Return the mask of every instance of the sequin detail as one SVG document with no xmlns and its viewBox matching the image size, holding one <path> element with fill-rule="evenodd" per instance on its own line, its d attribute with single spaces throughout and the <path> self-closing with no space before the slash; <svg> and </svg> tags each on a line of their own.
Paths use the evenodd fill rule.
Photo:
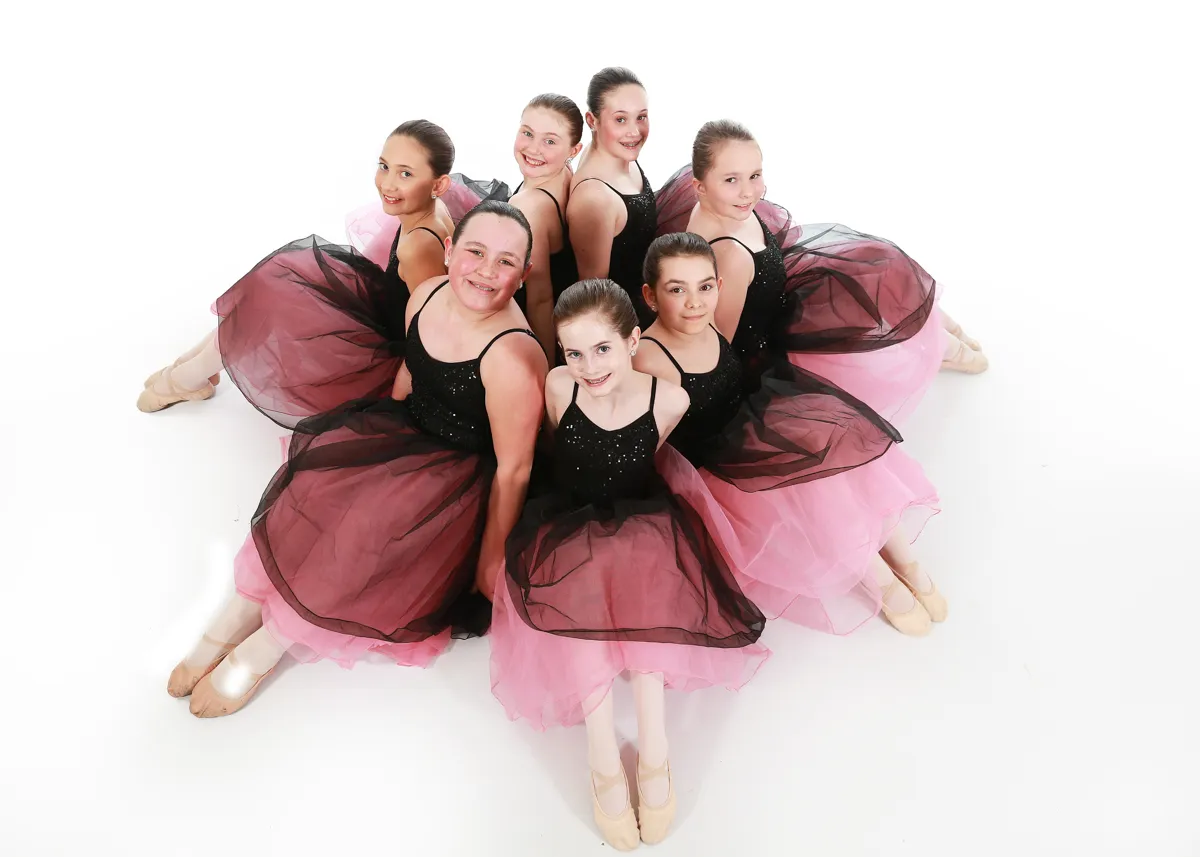
<svg viewBox="0 0 1200 857">
<path fill-rule="evenodd" d="M 668 442 L 695 466 L 701 466 L 706 456 L 711 453 L 726 427 L 736 416 L 744 397 L 743 370 L 741 361 L 728 342 L 717 332 L 719 343 L 718 361 L 712 371 L 701 373 L 687 373 L 664 346 L 652 337 L 642 337 L 661 348 L 680 374 L 680 384 L 691 398 L 688 410 L 670 435 Z"/>
<path fill-rule="evenodd" d="M 654 194 L 650 182 L 638 164 L 642 179 L 642 191 L 634 195 L 624 194 L 609 186 L 622 199 L 627 211 L 626 223 L 621 232 L 614 236 L 610 253 L 608 277 L 622 287 L 629 295 L 639 318 L 640 327 L 645 330 L 654 319 L 654 315 L 646 305 L 642 295 L 643 265 L 646 254 L 655 237 L 657 226 L 657 214 Z"/>
<path fill-rule="evenodd" d="M 757 253 L 750 251 L 754 261 L 754 277 L 747 289 L 745 301 L 736 332 L 731 342 L 734 351 L 745 360 L 756 360 L 763 357 L 773 337 L 773 328 L 780 320 L 785 304 L 786 271 L 782 251 L 777 241 L 755 212 L 763 232 L 766 246 Z"/>
<path fill-rule="evenodd" d="M 422 343 L 419 330 L 419 318 L 424 308 L 447 283 L 441 283 L 413 317 L 408 329 L 406 362 L 412 379 L 412 391 L 406 401 L 412 416 L 423 430 L 458 448 L 485 454 L 491 454 L 493 449 L 486 403 L 486 395 L 480 372 L 481 363 L 488 350 L 502 336 L 517 332 L 533 336 L 532 331 L 516 328 L 504 331 L 493 338 L 476 359 L 456 362 L 444 362 L 430 356 Z"/>
<path fill-rule="evenodd" d="M 580 391 L 576 384 L 571 403 L 564 412 L 555 435 L 555 473 L 558 488 L 579 505 L 609 505 L 615 500 L 641 497 L 646 491 L 655 472 L 654 460 L 660 435 L 652 412 L 657 382 L 655 378 L 652 384 L 649 409 L 628 425 L 611 431 L 599 427 L 586 416 L 575 401 Z"/>
</svg>

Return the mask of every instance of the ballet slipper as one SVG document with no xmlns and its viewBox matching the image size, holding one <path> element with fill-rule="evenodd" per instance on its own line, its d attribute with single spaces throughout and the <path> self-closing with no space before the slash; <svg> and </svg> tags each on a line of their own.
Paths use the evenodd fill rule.
<svg viewBox="0 0 1200 857">
<path fill-rule="evenodd" d="M 639 809 L 638 814 L 641 840 L 647 844 L 657 844 L 665 839 L 676 812 L 677 803 L 668 760 L 664 760 L 663 764 L 653 769 L 643 767 L 639 757 L 637 768 L 637 780 L 639 799 Z M 642 781 L 667 776 L 669 795 L 666 803 L 660 806 L 649 806 L 642 790 Z"/>
<path fill-rule="evenodd" d="M 275 666 L 263 673 L 250 675 L 253 681 L 248 689 L 238 698 L 230 699 L 219 693 L 213 685 L 211 673 L 203 677 L 197 684 L 192 692 L 190 708 L 192 715 L 201 718 L 210 718 L 230 715 L 240 710 L 249 702 L 264 679 L 275 671 Z M 232 666 L 236 668 L 243 666 L 237 660 L 236 652 L 231 652 L 225 660 Z"/>
<path fill-rule="evenodd" d="M 152 384 L 157 378 L 152 379 L 150 386 L 146 386 L 138 398 L 137 406 L 140 411 L 147 413 L 153 413 L 184 401 L 199 401 L 212 398 L 215 393 L 214 384 L 210 382 L 196 390 L 186 390 L 176 385 L 171 376 L 171 367 L 166 367 L 158 373 L 164 380 L 169 389 L 168 394 L 160 394 L 154 390 Z"/>
<path fill-rule="evenodd" d="M 901 612 L 889 608 L 886 603 L 890 595 L 894 592 L 896 587 L 909 588 L 900 580 L 894 580 L 883 590 L 883 601 L 881 605 L 881 611 L 885 619 L 899 632 L 908 636 L 920 637 L 928 634 L 931 629 L 931 618 L 919 600 L 914 600 L 913 606 L 909 610 Z"/>
<path fill-rule="evenodd" d="M 606 842 L 619 851 L 631 851 L 639 845 L 638 825 L 632 806 L 628 800 L 628 783 L 622 766 L 619 775 L 607 776 L 591 770 L 592 785 L 593 815 L 598 828 Z M 627 799 L 625 809 L 618 816 L 610 816 L 604 812 L 599 801 L 599 794 L 621 785 L 626 791 Z"/>
<path fill-rule="evenodd" d="M 974 351 L 982 352 L 982 348 L 979 342 L 970 336 L 966 335 L 961 325 L 955 321 L 952 321 L 950 326 L 945 327 L 948 333 L 954 336 Z"/>
<path fill-rule="evenodd" d="M 162 369 L 150 374 L 144 382 L 144 387 L 148 387 L 161 375 Z M 209 383 L 215 386 L 220 383 L 220 372 L 208 377 Z M 186 362 L 185 357 L 181 356 L 174 361 L 171 366 L 166 368 L 173 369 L 177 367 L 182 363 Z"/>
<path fill-rule="evenodd" d="M 957 340 L 957 346 L 953 354 L 941 362 L 941 369 L 962 372 L 968 374 L 979 374 L 988 370 L 989 364 L 987 357 L 980 352 L 973 350 L 962 340 Z"/>
<path fill-rule="evenodd" d="M 218 641 L 205 634 L 202 638 L 204 642 L 219 647 L 218 655 L 207 664 L 198 667 L 187 664 L 186 659 L 182 661 L 173 669 L 168 682 L 168 692 L 172 697 L 181 698 L 190 695 L 198 682 L 219 665 L 222 660 L 236 647 L 236 643 Z"/>
<path fill-rule="evenodd" d="M 923 592 L 918 589 L 913 581 L 920 578 L 919 563 L 915 562 L 894 569 L 897 576 L 926 611 L 933 622 L 944 622 L 948 615 L 948 604 L 946 600 L 940 593 L 935 583 L 930 578 L 930 590 Z"/>
</svg>

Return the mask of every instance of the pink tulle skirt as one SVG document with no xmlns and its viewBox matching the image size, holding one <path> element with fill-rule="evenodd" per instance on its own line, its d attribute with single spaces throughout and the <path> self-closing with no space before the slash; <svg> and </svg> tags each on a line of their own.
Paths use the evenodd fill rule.
<svg viewBox="0 0 1200 857">
<path fill-rule="evenodd" d="M 918 333 L 908 339 L 877 350 L 855 353 L 789 353 L 789 358 L 794 364 L 822 377 L 863 401 L 877 413 L 893 423 L 903 423 L 920 403 L 940 369 L 943 351 L 941 314 L 935 306 L 932 313 Z"/>
<path fill-rule="evenodd" d="M 320 628 L 302 619 L 278 592 L 267 576 L 252 536 L 248 536 L 235 559 L 235 584 L 239 595 L 261 604 L 263 624 L 273 638 L 298 660 L 305 663 L 325 659 L 333 660 L 343 667 L 350 668 L 358 661 L 374 656 L 405 666 L 427 667 L 448 645 L 452 636 L 449 628 L 436 635 L 414 643 L 395 643 L 349 635 Z"/>
<path fill-rule="evenodd" d="M 621 642 L 580 639 L 534 630 L 519 617 L 509 593 L 504 575 L 496 591 L 490 635 L 492 691 L 512 720 L 525 719 L 537 730 L 579 724 L 604 697 L 602 691 L 623 673 L 663 673 L 666 688 L 687 691 L 720 685 L 734 691 L 747 684 L 771 653 L 759 643 L 739 648 L 723 648 L 655 642 Z"/>
<path fill-rule="evenodd" d="M 873 462 L 837 475 L 789 487 L 751 493 L 743 491 L 703 470 L 697 471 L 679 455 L 660 455 L 659 468 L 669 485 L 698 511 L 712 536 L 726 556 L 741 589 L 768 618 L 783 618 L 826 633 L 847 634 L 877 614 L 881 595 L 870 568 L 870 560 L 901 525 L 910 539 L 916 539 L 928 518 L 939 511 L 937 493 L 918 463 L 894 446 Z"/>
</svg>

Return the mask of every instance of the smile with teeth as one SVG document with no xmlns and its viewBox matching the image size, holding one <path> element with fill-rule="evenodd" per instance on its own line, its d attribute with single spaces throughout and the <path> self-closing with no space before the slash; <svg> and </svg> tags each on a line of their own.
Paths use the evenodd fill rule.
<svg viewBox="0 0 1200 857">
<path fill-rule="evenodd" d="M 597 387 L 603 385 L 608 380 L 611 375 L 611 372 L 597 379 L 590 379 L 584 378 L 584 383 L 591 387 Z"/>
<path fill-rule="evenodd" d="M 545 165 L 546 161 L 537 159 L 529 155 L 523 155 L 525 162 L 532 167 L 540 167 Z"/>
<path fill-rule="evenodd" d="M 388 195 L 384 194 L 383 199 L 385 203 L 391 205 L 396 205 L 403 201 L 399 198 L 387 196 Z"/>
<path fill-rule="evenodd" d="M 486 285 L 473 280 L 467 279 L 471 286 L 478 290 L 488 293 L 494 292 L 495 288 Z"/>
<path fill-rule="evenodd" d="M 636 148 L 640 146 L 642 142 L 641 139 L 633 142 L 622 142 L 621 145 L 627 148 L 632 149 Z"/>
</svg>

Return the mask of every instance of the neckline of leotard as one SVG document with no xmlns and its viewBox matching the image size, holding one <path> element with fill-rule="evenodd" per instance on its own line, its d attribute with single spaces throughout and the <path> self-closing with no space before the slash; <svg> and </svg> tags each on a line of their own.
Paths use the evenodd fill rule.
<svg viewBox="0 0 1200 857">
<path fill-rule="evenodd" d="M 709 327 L 718 335 L 718 358 L 712 369 L 702 372 L 686 372 L 670 351 L 658 340 L 652 337 L 643 335 L 640 341 L 646 341 L 653 342 L 661 349 L 682 377 L 694 377 L 710 375 L 720 367 L 724 348 L 724 338 L 716 328 L 710 322 Z"/>
<path fill-rule="evenodd" d="M 584 420 L 597 430 L 610 434 L 614 434 L 625 431 L 636 425 L 648 416 L 653 417 L 658 377 L 652 375 L 652 380 L 648 410 L 625 425 L 614 429 L 608 429 L 598 425 L 584 412 L 577 402 L 577 398 L 580 387 L 577 381 L 574 385 L 572 397 L 568 410 L 573 407 Z"/>
<path fill-rule="evenodd" d="M 764 246 L 761 250 L 755 251 L 750 249 L 744 242 L 732 235 L 720 236 L 709 241 L 710 246 L 718 241 L 727 240 L 733 240 L 741 246 L 754 257 L 766 252 L 770 247 L 770 240 L 769 233 L 765 224 L 756 212 L 752 212 L 759 223 L 763 233 L 764 242 Z"/>
<path fill-rule="evenodd" d="M 638 168 L 642 181 L 642 187 L 636 192 L 631 194 L 622 192 L 618 190 L 606 181 L 598 177 L 588 177 L 580 180 L 576 187 L 581 184 L 591 180 L 599 181 L 604 184 L 624 199 L 628 199 L 637 197 L 643 194 L 646 189 L 646 178 L 639 162 L 635 161 L 635 164 Z"/>
<path fill-rule="evenodd" d="M 526 328 L 510 328 L 499 333 L 490 340 L 476 358 L 460 361 L 444 361 L 434 357 L 425 347 L 419 329 L 419 318 L 421 313 L 435 295 L 449 283 L 447 279 L 434 288 L 414 315 L 411 322 L 425 355 L 430 360 L 444 366 L 463 366 L 475 363 L 481 362 L 484 357 L 493 344 L 501 338 L 511 333 L 525 333 L 531 336 L 535 336 L 531 330 Z"/>
</svg>

